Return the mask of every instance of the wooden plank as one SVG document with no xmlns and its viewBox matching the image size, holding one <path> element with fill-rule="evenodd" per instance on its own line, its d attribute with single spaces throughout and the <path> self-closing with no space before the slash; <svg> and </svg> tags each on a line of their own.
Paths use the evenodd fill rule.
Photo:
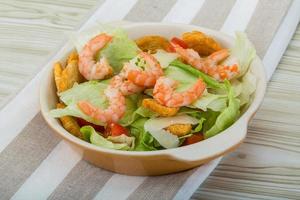
<svg viewBox="0 0 300 200">
<path fill-rule="evenodd" d="M 220 164 L 212 174 L 193 195 L 192 199 L 288 199 L 300 199 L 300 78 L 300 25 L 298 28 L 273 77 L 268 87 L 264 102 L 256 115 L 250 125 L 246 141 L 234 152 L 225 157 Z"/>
<path fill-rule="evenodd" d="M 90 15 L 92 8 L 99 4 L 99 0 L 87 0 L 83 1 L 61 0 L 56 1 L 48 0 L 29 0 L 25 1 L 19 0 L 0 1 L 0 108 L 20 90 L 40 69 L 43 65 L 62 43 L 66 39 L 67 31 L 71 31 L 75 28 Z"/>
</svg>

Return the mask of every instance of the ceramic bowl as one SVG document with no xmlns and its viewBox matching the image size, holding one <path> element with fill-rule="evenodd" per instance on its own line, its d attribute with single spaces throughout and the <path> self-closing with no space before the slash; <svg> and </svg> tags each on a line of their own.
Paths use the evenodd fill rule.
<svg viewBox="0 0 300 200">
<path fill-rule="evenodd" d="M 102 148 L 86 142 L 72 135 L 63 128 L 59 121 L 49 115 L 49 110 L 54 109 L 58 100 L 54 81 L 52 63 L 58 60 L 65 60 L 67 56 L 75 47 L 69 42 L 46 67 L 45 73 L 41 83 L 40 96 L 41 111 L 46 121 L 53 130 L 66 141 L 80 148 L 83 152 L 83 158 L 93 164 L 102 168 L 115 172 L 130 175 L 158 175 L 178 172 L 199 166 L 216 158 L 232 151 L 243 141 L 246 136 L 248 123 L 254 115 L 263 99 L 266 86 L 266 81 L 263 64 L 257 56 L 250 66 L 257 78 L 257 89 L 253 95 L 253 99 L 250 106 L 234 124 L 222 132 L 215 136 L 195 144 L 172 149 L 146 152 L 138 152 L 114 150 Z M 213 37 L 225 47 L 230 48 L 234 43 L 235 39 L 220 32 L 192 25 L 161 23 L 130 23 L 132 24 L 122 25 L 132 39 L 147 35 L 151 35 L 155 34 L 164 36 L 168 38 L 175 36 L 179 36 L 184 32 L 195 30 L 200 30 Z"/>
</svg>

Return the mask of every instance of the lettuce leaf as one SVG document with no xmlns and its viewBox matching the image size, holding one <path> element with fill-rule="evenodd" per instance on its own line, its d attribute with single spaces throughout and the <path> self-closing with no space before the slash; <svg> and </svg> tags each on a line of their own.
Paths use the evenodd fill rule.
<svg viewBox="0 0 300 200">
<path fill-rule="evenodd" d="M 135 42 L 129 38 L 125 30 L 121 28 L 110 26 L 106 24 L 98 24 L 93 27 L 81 32 L 78 34 L 73 34 L 72 40 L 75 45 L 78 52 L 80 52 L 86 43 L 91 39 L 97 35 L 101 33 L 106 33 L 113 36 L 113 40 L 103 49 L 96 54 L 96 60 L 99 60 L 100 56 L 105 56 L 108 60 L 110 64 L 113 68 L 115 73 L 118 73 L 122 67 L 124 62 L 128 61 L 137 55 L 138 48 Z"/>
<path fill-rule="evenodd" d="M 89 122 L 99 125 L 104 125 L 103 123 L 99 121 L 92 118 L 81 111 L 77 104 L 79 101 L 86 100 L 90 102 L 97 107 L 104 109 L 108 106 L 108 103 L 105 97 L 104 92 L 104 91 L 108 84 L 104 84 L 100 82 L 94 81 L 89 81 L 81 84 L 74 84 L 74 86 L 70 89 L 58 94 L 62 102 L 67 105 L 65 108 L 61 109 L 54 109 L 50 111 L 50 115 L 53 117 L 72 116 L 76 117 L 81 118 Z"/>
<path fill-rule="evenodd" d="M 218 116 L 213 126 L 208 130 L 204 132 L 204 137 L 207 138 L 211 137 L 219 133 L 227 128 L 234 123 L 237 119 L 239 115 L 240 101 L 235 97 L 234 96 L 234 91 L 229 82 L 225 80 L 225 84 L 228 91 L 228 105 Z"/>
<path fill-rule="evenodd" d="M 134 94 L 126 97 L 125 101 L 126 105 L 126 110 L 124 116 L 119 120 L 119 124 L 121 124 L 123 126 L 129 126 L 136 118 L 135 113 L 138 108 L 138 105 L 137 105 L 140 100 L 141 96 L 140 94 Z"/>
<path fill-rule="evenodd" d="M 197 77 L 198 77 L 202 78 L 204 82 L 205 82 L 208 88 L 212 88 L 216 89 L 220 88 L 224 88 L 224 84 L 220 83 L 213 78 L 206 74 L 200 71 L 189 65 L 185 64 L 178 60 L 175 60 L 169 65 L 174 66 L 180 68 L 193 75 Z"/>
<path fill-rule="evenodd" d="M 238 63 L 239 69 L 239 73 L 236 78 L 238 78 L 244 75 L 247 71 L 252 61 L 255 57 L 256 55 L 256 51 L 252 43 L 248 39 L 246 34 L 242 32 L 236 32 L 236 37 L 234 46 L 230 50 L 230 56 L 221 64 L 227 65 L 231 65 L 237 63 Z"/>
<path fill-rule="evenodd" d="M 144 126 L 145 122 L 149 119 L 145 118 L 139 118 L 131 124 L 130 129 L 131 135 L 135 137 L 135 148 L 132 150 L 137 151 L 148 151 L 157 150 L 161 148 L 160 145 L 158 145 L 155 139 L 148 133 L 144 130 Z"/>
<path fill-rule="evenodd" d="M 169 66 L 164 72 L 167 77 L 172 79 L 178 81 L 179 85 L 178 83 L 176 90 L 178 92 L 182 92 L 188 89 L 194 85 L 198 78 L 194 75 L 178 67 L 173 66 Z"/>
<path fill-rule="evenodd" d="M 206 91 L 203 95 L 192 104 L 192 107 L 198 108 L 204 111 L 207 111 L 207 109 L 210 109 L 214 111 L 221 111 L 223 110 L 228 106 L 226 105 L 227 101 L 227 95 L 213 94 Z"/>
<path fill-rule="evenodd" d="M 242 77 L 240 83 L 239 81 L 236 85 L 232 85 L 237 92 L 240 86 L 240 92 L 237 97 L 240 101 L 240 106 L 248 105 L 250 103 L 251 95 L 255 92 L 256 88 L 256 84 L 257 80 L 256 76 L 254 75 L 251 69 L 249 69 L 247 73 Z"/>
<path fill-rule="evenodd" d="M 88 137 L 90 143 L 95 145 L 98 146 L 110 149 L 127 150 L 134 148 L 134 139 L 133 137 L 129 137 L 124 135 L 116 137 L 111 137 L 107 139 L 103 137 L 95 131 L 93 127 L 91 126 L 84 126 L 79 130 L 83 133 L 85 140 L 88 140 Z M 118 142 L 119 143 L 114 143 L 114 142 Z"/>
<path fill-rule="evenodd" d="M 203 117 L 201 117 L 199 121 L 197 126 L 192 130 L 192 133 L 196 133 L 200 132 L 203 128 L 203 123 L 207 120 Z"/>
<path fill-rule="evenodd" d="M 128 37 L 128 36 L 124 29 L 118 28 L 113 31 L 113 39 L 104 49 L 99 52 L 97 57 L 98 59 L 102 56 L 105 56 L 108 60 L 110 64 L 113 68 L 115 73 L 118 73 L 122 69 L 123 63 L 128 61 L 135 57 L 137 55 L 138 49 L 138 48 L 135 42 Z"/>
<path fill-rule="evenodd" d="M 107 88 L 107 83 L 100 82 L 94 81 L 89 81 L 81 84 L 76 84 L 70 89 L 59 94 L 60 100 L 64 102 L 67 106 L 62 109 L 54 109 L 50 111 L 50 115 L 53 117 L 72 116 L 81 118 L 85 120 L 94 124 L 101 125 L 105 125 L 102 122 L 94 119 L 82 112 L 80 108 L 77 105 L 78 102 L 84 100 L 88 101 L 97 107 L 103 109 L 107 108 L 108 104 L 109 104 L 104 94 L 104 90 Z M 135 119 L 134 114 L 138 107 L 137 104 L 141 95 L 137 94 L 127 96 L 125 101 L 126 103 L 126 110 L 124 116 L 118 122 L 123 126 L 127 126 L 131 124 Z"/>
<path fill-rule="evenodd" d="M 167 68 L 171 62 L 178 58 L 178 54 L 174 53 L 170 53 L 163 50 L 160 50 L 160 49 L 154 54 L 152 55 L 157 59 L 160 64 L 162 68 Z"/>
</svg>

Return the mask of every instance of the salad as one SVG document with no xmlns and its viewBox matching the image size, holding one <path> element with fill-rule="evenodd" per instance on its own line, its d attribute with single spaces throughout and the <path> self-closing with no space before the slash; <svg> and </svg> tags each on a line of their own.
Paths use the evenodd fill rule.
<svg viewBox="0 0 300 200">
<path fill-rule="evenodd" d="M 173 148 L 200 142 L 216 135 L 232 125 L 249 105 L 256 87 L 256 78 L 249 67 L 256 54 L 255 49 L 244 33 L 237 32 L 234 46 L 229 49 L 225 48 L 213 38 L 200 31 L 187 32 L 169 39 L 159 35 L 146 35 L 134 40 L 128 37 L 126 31 L 118 27 L 99 26 L 72 36 L 76 50 L 70 53 L 64 64 L 57 61 L 54 65 L 54 76 L 59 102 L 56 108 L 50 111 L 51 116 L 59 119 L 66 130 L 75 136 L 92 144 L 105 148 L 132 151 L 149 151 Z"/>
</svg>

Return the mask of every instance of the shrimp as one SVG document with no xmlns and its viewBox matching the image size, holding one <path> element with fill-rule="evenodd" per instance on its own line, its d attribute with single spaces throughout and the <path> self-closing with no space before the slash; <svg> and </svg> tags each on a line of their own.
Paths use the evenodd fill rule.
<svg viewBox="0 0 300 200">
<path fill-rule="evenodd" d="M 200 97 L 204 91 L 206 87 L 205 83 L 201 80 L 203 79 L 198 79 L 194 85 L 192 87 L 185 91 L 180 93 L 175 91 L 176 86 L 177 82 L 167 77 L 163 76 L 157 80 L 157 81 L 154 87 L 153 95 L 155 100 L 161 104 L 168 107 L 178 107 L 185 106 L 190 104 Z"/>
<path fill-rule="evenodd" d="M 83 49 L 79 54 L 79 70 L 82 75 L 88 80 L 97 80 L 102 79 L 107 76 L 112 74 L 113 71 L 111 66 L 110 66 L 106 57 L 102 57 L 97 63 L 94 59 L 96 53 L 103 48 L 112 40 L 112 36 L 110 36 L 104 33 L 98 35 L 93 38 L 85 45 Z"/>
<path fill-rule="evenodd" d="M 136 85 L 130 81 L 129 80 L 125 80 L 125 78 L 120 75 L 116 75 L 112 78 L 111 83 L 111 85 L 114 87 L 119 89 L 124 96 L 125 94 L 125 96 L 140 92 L 145 88 Z"/>
<path fill-rule="evenodd" d="M 222 81 L 226 79 L 231 79 L 236 75 L 238 74 L 238 66 L 239 65 L 235 64 L 231 66 L 219 65 L 218 64 L 229 56 L 229 52 L 228 49 L 224 49 L 217 51 L 213 53 L 209 56 L 205 58 L 201 58 L 197 52 L 195 50 L 191 49 L 185 49 L 176 44 L 172 43 L 172 45 L 175 49 L 175 50 L 182 58 L 184 60 L 191 65 L 201 71 L 213 77 L 218 81 Z"/>
<path fill-rule="evenodd" d="M 163 71 L 159 63 L 152 55 L 145 52 L 141 52 L 138 56 L 138 61 L 140 57 L 141 58 L 143 59 L 142 62 L 145 62 L 141 65 L 144 67 L 144 70 L 139 69 L 136 65 L 134 69 L 129 69 L 128 73 L 127 74 L 127 79 L 135 84 L 139 86 L 146 87 L 150 87 L 155 85 L 156 81 L 159 77 L 163 75 Z M 138 63 L 135 64 L 138 65 Z"/>
<path fill-rule="evenodd" d="M 116 122 L 124 115 L 126 109 L 125 98 L 118 88 L 114 88 L 114 87 L 110 85 L 105 89 L 104 93 L 107 98 L 109 102 L 109 107 L 104 110 L 101 109 L 96 107 L 89 102 L 87 101 L 82 101 L 78 102 L 78 105 L 81 110 L 86 114 L 90 116 L 95 119 L 105 123 Z"/>
</svg>

